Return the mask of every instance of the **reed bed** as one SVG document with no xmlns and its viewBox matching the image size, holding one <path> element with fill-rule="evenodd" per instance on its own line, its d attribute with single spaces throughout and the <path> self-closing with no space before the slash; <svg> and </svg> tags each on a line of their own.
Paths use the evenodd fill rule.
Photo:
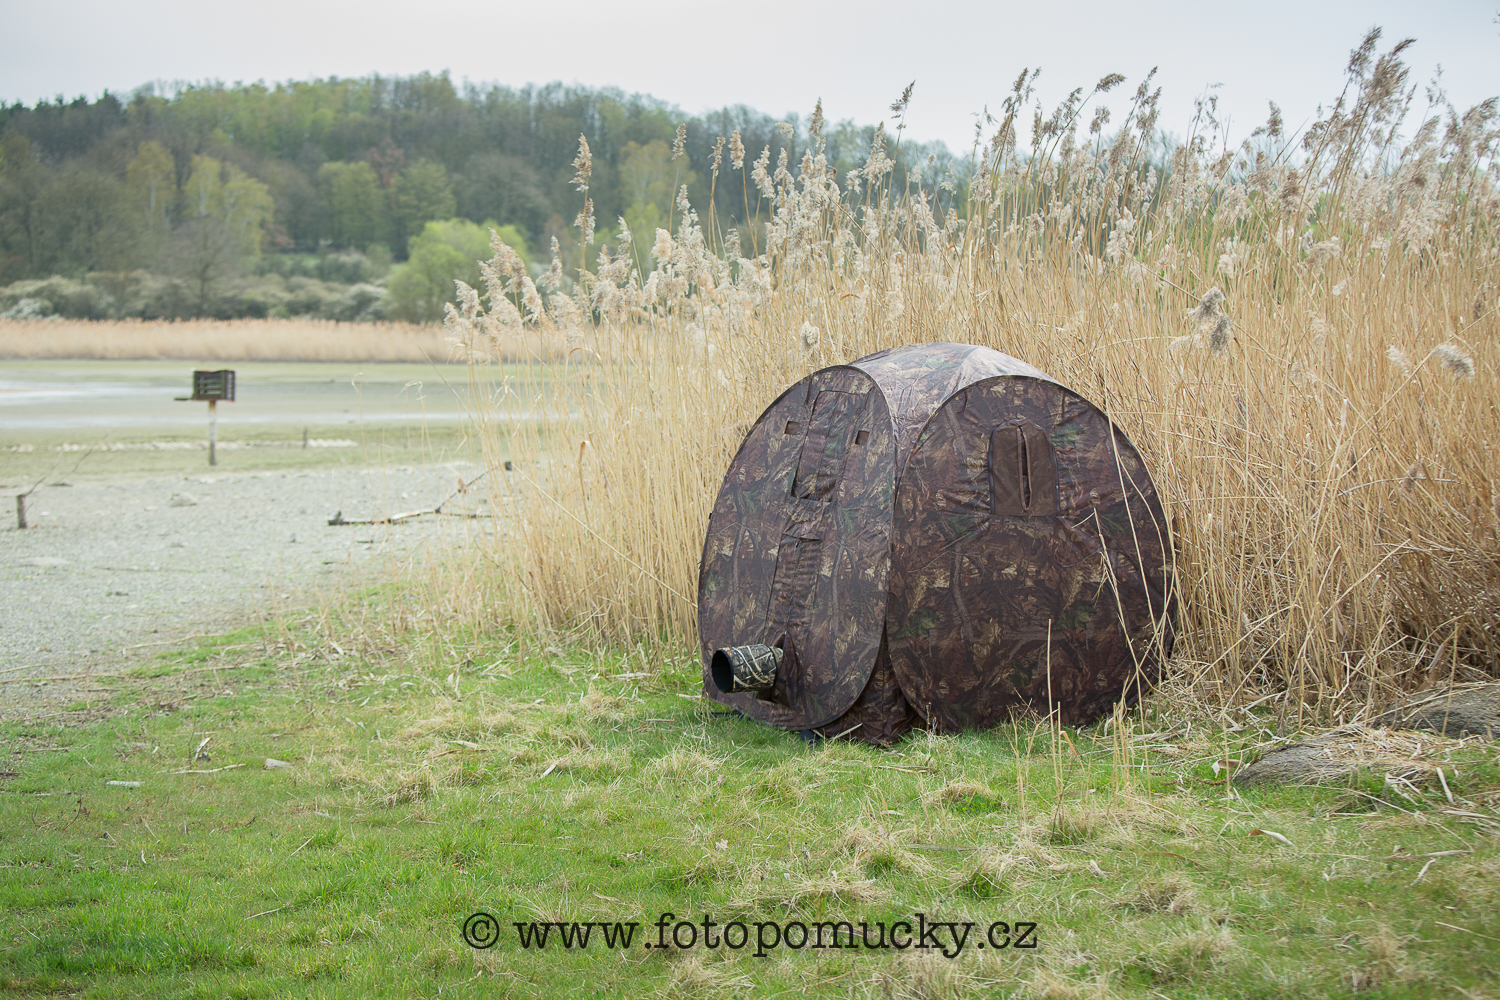
<svg viewBox="0 0 1500 1000">
<path fill-rule="evenodd" d="M 184 320 L 180 321 L 98 321 L 50 319 L 0 319 L 0 358 L 19 359 L 217 360 L 228 361 L 402 361 L 447 360 L 450 350 L 439 327 L 416 324 L 392 323 L 349 323 L 310 319 Z"/>
<path fill-rule="evenodd" d="M 483 291 L 465 289 L 446 326 L 483 380 L 486 360 L 521 353 L 520 338 L 540 335 L 560 359 L 533 366 L 559 390 L 544 397 L 522 379 L 494 387 L 553 409 L 544 430 L 479 414 L 489 448 L 514 457 L 524 513 L 491 557 L 504 568 L 495 600 L 467 605 L 480 630 L 501 622 L 574 641 L 681 653 L 693 645 L 697 567 L 708 514 L 722 475 L 748 426 L 776 395 L 807 372 L 898 344 L 949 340 L 987 345 L 1030 362 L 1102 405 L 1145 454 L 1173 523 L 1182 627 L 1165 685 L 1208 706 L 1267 704 L 1298 720 L 1355 721 L 1401 690 L 1439 679 L 1500 675 L 1500 510 L 1496 366 L 1497 168 L 1496 101 L 1468 110 L 1415 107 L 1398 46 L 1381 54 L 1376 31 L 1351 55 L 1346 91 L 1303 133 L 1287 134 L 1277 112 L 1240 145 L 1232 145 L 1206 102 L 1176 150 L 1153 158 L 1158 94 L 1147 77 L 1113 138 L 1089 100 L 1122 82 L 1114 74 L 1028 122 L 1031 76 L 1023 73 L 962 175 L 895 177 L 883 130 L 863 167 L 835 179 L 823 155 L 819 106 L 798 164 L 747 161 L 737 133 L 719 145 L 713 177 L 764 197 L 764 225 L 729 231 L 679 198 L 671 233 L 623 234 L 618 253 L 564 282 L 559 265 L 537 284 L 498 240 Z M 587 195 L 591 164 L 586 142 L 577 159 L 577 186 Z M 586 243 L 594 226 L 589 202 L 578 220 Z"/>
</svg>

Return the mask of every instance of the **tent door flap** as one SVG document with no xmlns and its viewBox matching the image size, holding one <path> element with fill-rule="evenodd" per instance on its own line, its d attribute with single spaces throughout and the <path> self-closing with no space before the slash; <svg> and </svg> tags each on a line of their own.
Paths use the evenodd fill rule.
<svg viewBox="0 0 1500 1000">
<path fill-rule="evenodd" d="M 820 391 L 815 400 L 790 491 L 792 497 L 826 502 L 830 500 L 841 475 L 846 451 L 852 443 L 863 444 L 858 439 L 866 395 L 832 390 Z M 790 422 L 787 433 L 792 433 Z"/>
</svg>

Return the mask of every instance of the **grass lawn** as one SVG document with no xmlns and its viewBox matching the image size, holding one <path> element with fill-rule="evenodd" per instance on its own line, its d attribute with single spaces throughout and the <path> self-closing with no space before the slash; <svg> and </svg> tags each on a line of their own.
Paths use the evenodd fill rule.
<svg viewBox="0 0 1500 1000">
<path fill-rule="evenodd" d="M 226 636 L 107 684 L 112 690 L 55 717 L 0 726 L 0 941 L 0 992 L 11 996 L 180 997 L 644 996 L 1097 997 L 1494 996 L 1500 970 L 1500 767 L 1494 742 L 1434 740 L 1425 754 L 1442 765 L 1453 803 L 1437 784 L 1395 790 L 1370 773 L 1348 787 L 1231 791 L 1224 768 L 1271 739 L 1254 715 L 1229 728 L 1157 714 L 1053 738 L 1045 724 L 953 737 L 916 736 L 888 751 L 837 742 L 809 748 L 799 738 L 714 712 L 698 696 L 697 662 L 655 663 L 554 650 L 523 663 L 504 641 L 458 668 L 326 658 L 300 645 L 295 624 Z M 461 936 L 468 916 L 491 914 L 495 946 L 475 950 Z M 613 925 L 637 924 L 627 948 Z"/>
</svg>

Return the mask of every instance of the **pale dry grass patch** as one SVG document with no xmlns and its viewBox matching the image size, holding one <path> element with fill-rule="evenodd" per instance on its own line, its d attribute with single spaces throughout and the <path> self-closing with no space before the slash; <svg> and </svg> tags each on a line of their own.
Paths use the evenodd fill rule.
<svg viewBox="0 0 1500 1000">
<path fill-rule="evenodd" d="M 1004 850 L 991 846 L 974 852 L 956 877 L 956 889 L 981 898 L 998 895 L 1004 892 L 1013 893 L 1027 887 L 1028 883 L 1039 879 L 1052 877 L 1058 872 L 1071 869 L 1073 864 L 1063 860 L 1058 853 L 1039 843 L 1023 838 Z"/>
<path fill-rule="evenodd" d="M 648 762 L 642 771 L 644 776 L 655 781 L 656 785 L 669 784 L 683 785 L 694 784 L 707 784 L 722 779 L 722 770 L 727 758 L 710 754 L 693 745 L 678 744 L 662 755 Z"/>
<path fill-rule="evenodd" d="M 1159 880 L 1147 880 L 1138 884 L 1128 897 L 1119 903 L 1120 907 L 1139 913 L 1164 913 L 1175 916 L 1185 915 L 1193 910 L 1195 905 L 1196 889 L 1189 883 L 1180 879 L 1167 877 Z"/>
<path fill-rule="evenodd" d="M 580 749 L 548 760 L 546 767 L 554 773 L 575 774 L 597 779 L 607 779 L 616 778 L 632 771 L 635 765 L 633 756 L 628 748 L 594 748 Z"/>
<path fill-rule="evenodd" d="M 856 907 L 870 907 L 885 902 L 891 895 L 886 888 L 869 879 L 834 871 L 820 876 L 803 872 L 777 871 L 760 868 L 743 873 L 741 886 L 728 904 L 733 911 L 745 913 L 766 912 L 773 909 L 787 911 L 824 906 L 832 909 L 848 911 Z"/>
<path fill-rule="evenodd" d="M 32 320 L 0 319 L 0 356 L 18 359 L 67 358 L 232 361 L 448 361 L 452 350 L 440 327 L 399 323 L 352 323 L 296 318 L 278 319 L 145 321 Z"/>
<path fill-rule="evenodd" d="M 672 963 L 665 987 L 658 994 L 665 997 L 720 997 L 753 988 L 754 982 L 748 976 L 734 974 L 725 964 L 708 962 L 699 952 L 690 952 L 686 956 Z"/>
<path fill-rule="evenodd" d="M 924 801 L 929 805 L 947 806 L 957 803 L 974 800 L 987 800 L 994 801 L 999 798 L 989 787 L 973 782 L 960 780 L 947 783 L 937 790 L 924 794 Z"/>
<path fill-rule="evenodd" d="M 626 718 L 629 713 L 629 704 L 624 698 L 591 689 L 580 698 L 579 709 L 584 719 L 592 723 L 619 722 Z"/>
<path fill-rule="evenodd" d="M 399 768 L 394 770 L 387 770 L 375 779 L 378 789 L 382 789 L 386 792 L 378 798 L 380 804 L 388 808 L 429 798 L 433 794 L 434 784 L 430 771 L 425 768 Z"/>
<path fill-rule="evenodd" d="M 1395 933 L 1389 926 L 1379 922 L 1374 931 L 1362 940 L 1367 957 L 1365 963 L 1347 970 L 1342 978 L 1353 992 L 1362 992 L 1418 978 L 1418 972 L 1409 962 L 1406 948 L 1407 940 Z"/>
<path fill-rule="evenodd" d="M 873 874 L 895 871 L 925 877 L 937 872 L 936 866 L 921 854 L 908 849 L 888 831 L 881 827 L 872 828 L 862 823 L 856 823 L 847 829 L 839 842 L 839 848 L 849 854 L 861 868 Z"/>
<path fill-rule="evenodd" d="M 893 960 L 879 964 L 863 983 L 872 996 L 887 1000 L 957 1000 L 974 995 L 987 984 L 981 976 L 975 975 L 971 967 L 977 963 L 956 961 L 937 954 L 922 952 L 908 952 Z"/>
<path fill-rule="evenodd" d="M 1098 981 L 1080 980 L 1046 968 L 1037 970 L 1023 985 L 1020 995 L 1033 1000 L 1111 1000 L 1118 995 L 1106 984 Z"/>
<path fill-rule="evenodd" d="M 1206 923 L 1202 927 L 1172 935 L 1153 946 L 1149 954 L 1145 956 L 1142 964 L 1150 971 L 1154 980 L 1164 985 L 1201 978 L 1221 971 L 1237 952 L 1237 944 L 1230 927 Z"/>
</svg>

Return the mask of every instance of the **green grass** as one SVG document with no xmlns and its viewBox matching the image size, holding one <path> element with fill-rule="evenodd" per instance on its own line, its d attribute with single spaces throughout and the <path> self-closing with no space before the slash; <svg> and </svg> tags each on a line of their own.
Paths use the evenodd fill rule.
<svg viewBox="0 0 1500 1000">
<path fill-rule="evenodd" d="M 665 995 L 940 997 L 993 996 L 1085 997 L 1485 996 L 1500 973 L 1500 823 L 1449 815 L 1441 789 L 1423 788 L 1413 804 L 1365 776 L 1346 788 L 1230 792 L 1211 766 L 1265 740 L 1252 725 L 1233 733 L 1148 714 L 1130 732 L 1073 731 L 1055 744 L 1046 727 L 1021 725 L 956 737 L 916 736 L 888 751 L 841 743 L 807 747 L 797 737 L 713 713 L 697 697 L 696 665 L 566 652 L 517 664 L 513 647 L 499 642 L 461 670 L 388 662 L 316 662 L 280 626 L 221 638 L 117 681 L 105 720 L 70 726 L 64 716 L 0 727 L 0 911 L 6 914 L 0 993 L 21 996 L 275 997 Z M 957 958 L 926 951 L 779 947 L 755 958 L 756 923 L 840 921 L 892 924 L 915 916 L 978 924 Z M 1495 744 L 1476 740 L 1438 752 L 1462 811 L 1492 815 L 1500 780 Z M 514 922 L 631 920 L 641 924 L 630 948 L 606 948 L 596 932 L 588 949 L 521 949 Z M 745 921 L 752 940 L 743 950 L 648 948 L 664 912 L 695 923 Z M 1036 923 L 1036 950 L 976 947 L 993 921 Z M 499 920 L 499 945 L 475 952 L 459 936 L 465 917 L 482 909 Z"/>
</svg>

